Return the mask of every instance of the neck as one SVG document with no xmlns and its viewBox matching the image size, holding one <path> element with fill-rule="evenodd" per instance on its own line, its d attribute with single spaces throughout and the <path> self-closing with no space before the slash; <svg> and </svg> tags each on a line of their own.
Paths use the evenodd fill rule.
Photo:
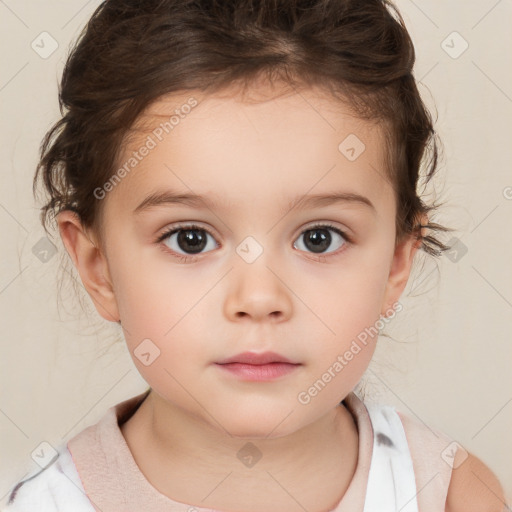
<svg viewBox="0 0 512 512">
<path fill-rule="evenodd" d="M 288 510 L 330 510 L 339 502 L 349 485 L 356 468 L 358 453 L 358 437 L 356 425 L 349 411 L 341 404 L 313 423 L 283 437 L 250 439 L 232 436 L 220 428 L 216 429 L 151 392 L 136 412 L 121 428 L 124 436 L 137 464 L 148 481 L 161 493 L 175 501 L 224 511 L 265 512 Z"/>
</svg>

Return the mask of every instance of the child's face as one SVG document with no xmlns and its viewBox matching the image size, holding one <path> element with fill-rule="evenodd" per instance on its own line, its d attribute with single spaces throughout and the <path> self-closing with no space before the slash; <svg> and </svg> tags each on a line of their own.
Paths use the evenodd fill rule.
<svg viewBox="0 0 512 512">
<path fill-rule="evenodd" d="M 395 248 L 395 198 L 390 184 L 384 179 L 384 138 L 377 127 L 349 116 L 334 100 L 320 99 L 318 91 L 311 90 L 261 103 L 247 104 L 227 96 L 203 98 L 195 93 L 160 101 L 149 110 L 166 116 L 141 118 L 147 128 L 133 136 L 120 159 L 119 168 L 137 151 L 141 159 L 104 199 L 104 238 L 107 260 L 102 272 L 112 284 L 113 295 L 89 290 L 104 318 L 120 318 L 130 352 L 142 376 L 164 401 L 222 431 L 243 437 L 276 437 L 291 433 L 329 413 L 355 387 L 371 359 L 378 336 L 365 334 L 399 297 L 407 281 L 414 249 L 411 241 Z M 280 377 L 253 381 L 227 370 L 216 363 L 245 352 L 276 352 L 299 364 Z M 149 195 L 169 192 L 202 196 L 209 206 L 164 203 L 134 211 Z M 359 201 L 321 202 L 290 208 L 289 204 L 310 195 L 325 195 L 348 192 L 365 197 L 374 207 Z M 200 103 L 182 115 L 173 130 L 157 130 L 192 96 Z M 178 232 L 159 243 L 155 239 L 178 223 L 186 226 L 192 223 L 207 231 Z M 306 233 L 315 224 L 330 225 L 349 235 L 351 242 L 325 227 Z M 189 262 L 178 259 L 189 252 Z M 340 151 L 339 145 L 353 133 Z"/>
</svg>

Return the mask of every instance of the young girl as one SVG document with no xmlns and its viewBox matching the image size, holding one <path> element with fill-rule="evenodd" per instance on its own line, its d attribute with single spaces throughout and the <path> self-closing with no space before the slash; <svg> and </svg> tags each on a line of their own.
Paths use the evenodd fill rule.
<svg viewBox="0 0 512 512">
<path fill-rule="evenodd" d="M 176 1 L 144 2 L 109 0 L 96 10 L 66 63 L 59 96 L 66 114 L 45 137 L 36 179 L 42 179 L 50 197 L 43 209 L 43 225 L 55 214 L 62 240 L 100 316 L 121 326 L 134 363 L 150 387 L 147 391 L 108 409 L 103 418 L 64 443 L 44 468 L 12 487 L 5 511 L 93 512 L 166 511 L 282 512 L 501 511 L 505 505 L 499 481 L 484 464 L 445 435 L 387 406 L 367 405 L 353 392 L 372 358 L 380 329 L 403 308 L 400 303 L 418 248 L 435 257 L 447 248 L 435 235 L 447 229 L 428 220 L 435 207 L 426 205 L 416 193 L 421 164 L 428 160 L 427 181 L 435 174 L 437 154 L 431 118 L 420 98 L 412 73 L 415 56 L 412 42 L 396 9 L 385 0 Z"/>
</svg>

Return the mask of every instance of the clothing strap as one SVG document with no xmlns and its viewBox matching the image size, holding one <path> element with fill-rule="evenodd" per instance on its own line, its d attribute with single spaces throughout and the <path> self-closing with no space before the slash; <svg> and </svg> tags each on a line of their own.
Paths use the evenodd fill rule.
<svg viewBox="0 0 512 512">
<path fill-rule="evenodd" d="M 415 474 L 407 440 L 402 423 L 394 407 L 369 404 L 365 404 L 371 419 L 374 437 L 374 449 L 369 474 L 365 501 L 364 512 L 418 512 L 417 492 L 415 478 Z"/>
</svg>

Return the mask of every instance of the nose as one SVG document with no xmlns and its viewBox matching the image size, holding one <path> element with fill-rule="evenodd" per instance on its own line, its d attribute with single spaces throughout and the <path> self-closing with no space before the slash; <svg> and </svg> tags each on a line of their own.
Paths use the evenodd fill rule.
<svg viewBox="0 0 512 512">
<path fill-rule="evenodd" d="M 268 265 L 269 261 L 262 255 L 254 263 L 247 263 L 243 261 L 239 261 L 231 273 L 230 284 L 225 301 L 224 311 L 227 318 L 232 321 L 238 321 L 244 318 L 260 322 L 278 323 L 289 319 L 292 311 L 291 293 L 286 282 L 286 277 L 282 277 L 273 265 Z"/>
</svg>

